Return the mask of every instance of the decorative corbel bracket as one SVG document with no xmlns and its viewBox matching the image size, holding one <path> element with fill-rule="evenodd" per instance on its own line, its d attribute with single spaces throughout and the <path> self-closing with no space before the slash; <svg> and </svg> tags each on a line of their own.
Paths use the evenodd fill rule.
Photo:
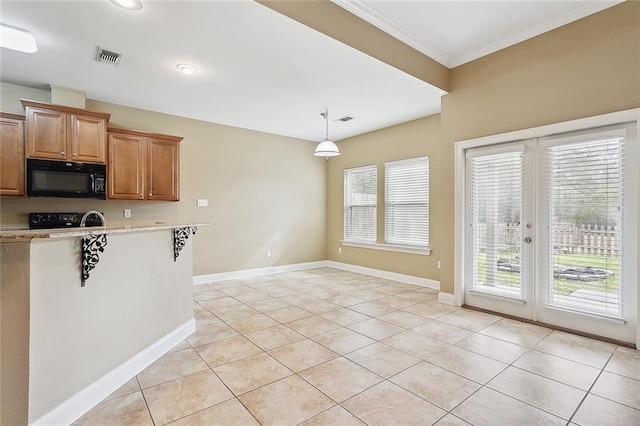
<svg viewBox="0 0 640 426">
<path fill-rule="evenodd" d="M 90 234 L 87 236 L 82 238 L 82 273 L 81 286 L 84 287 L 86 282 L 89 277 L 89 272 L 96 266 L 99 261 L 99 253 L 104 252 L 104 248 L 107 244 L 107 234 Z"/>
<path fill-rule="evenodd" d="M 178 255 L 179 257 L 180 252 L 184 247 L 188 238 L 191 234 L 195 235 L 197 231 L 197 227 L 195 225 L 190 227 L 186 227 L 174 228 L 174 262 L 177 261 Z"/>
</svg>

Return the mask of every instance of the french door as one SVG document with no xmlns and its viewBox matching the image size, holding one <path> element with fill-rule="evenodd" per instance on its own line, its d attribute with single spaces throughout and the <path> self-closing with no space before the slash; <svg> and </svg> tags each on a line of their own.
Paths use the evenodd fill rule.
<svg viewBox="0 0 640 426">
<path fill-rule="evenodd" d="M 635 125 L 620 125 L 466 150 L 465 171 L 465 304 L 623 341 L 636 341 L 637 281 L 637 196 L 638 188 L 636 138 Z"/>
</svg>

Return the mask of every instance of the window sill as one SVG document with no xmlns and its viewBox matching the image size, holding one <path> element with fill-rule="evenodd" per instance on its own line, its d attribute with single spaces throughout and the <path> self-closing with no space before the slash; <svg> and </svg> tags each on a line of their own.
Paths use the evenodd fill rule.
<svg viewBox="0 0 640 426">
<path fill-rule="evenodd" d="M 419 248 L 411 246 L 394 245 L 386 244 L 382 244 L 370 242 L 366 242 L 350 241 L 342 240 L 341 242 L 343 246 L 377 250 L 388 251 L 419 255 L 428 256 L 431 254 L 430 248 Z"/>
</svg>

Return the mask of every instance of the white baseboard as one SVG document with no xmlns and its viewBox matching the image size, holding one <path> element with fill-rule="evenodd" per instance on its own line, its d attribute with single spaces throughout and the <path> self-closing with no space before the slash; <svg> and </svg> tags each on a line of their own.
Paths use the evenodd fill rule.
<svg viewBox="0 0 640 426">
<path fill-rule="evenodd" d="M 408 275 L 381 270 L 333 261 L 318 261 L 311 262 L 253 269 L 193 276 L 193 284 L 197 285 L 235 279 L 295 271 L 327 267 L 368 275 L 376 277 L 398 281 L 438 290 L 440 289 L 440 285 L 439 281 Z"/>
<path fill-rule="evenodd" d="M 71 424 L 132 378 L 193 333 L 196 329 L 195 319 L 193 318 L 160 339 L 125 362 L 74 395 L 35 421 L 30 425 L 66 425 Z"/>
<path fill-rule="evenodd" d="M 456 306 L 456 299 L 454 294 L 448 293 L 447 293 L 440 291 L 438 295 L 438 301 L 445 304 L 452 305 Z"/>
<path fill-rule="evenodd" d="M 323 267 L 327 267 L 327 261 L 318 261 L 314 262 L 310 262 L 268 267 L 218 273 L 194 276 L 193 279 L 193 284 L 196 285 L 221 281 L 265 275 L 311 269 Z"/>
<path fill-rule="evenodd" d="M 327 261 L 327 266 L 333 268 L 372 276 L 406 283 L 438 290 L 440 290 L 440 282 L 430 279 L 381 270 L 333 261 Z"/>
</svg>

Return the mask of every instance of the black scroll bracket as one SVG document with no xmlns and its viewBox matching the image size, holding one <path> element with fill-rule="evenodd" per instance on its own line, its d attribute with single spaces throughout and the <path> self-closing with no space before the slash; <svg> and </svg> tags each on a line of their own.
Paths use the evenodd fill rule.
<svg viewBox="0 0 640 426">
<path fill-rule="evenodd" d="M 99 253 L 104 252 L 104 248 L 107 244 L 107 234 L 89 234 L 82 238 L 82 273 L 81 286 L 84 287 L 86 282 L 89 277 L 89 272 L 95 268 L 99 261 Z"/>
<path fill-rule="evenodd" d="M 195 235 L 197 231 L 197 226 L 192 226 L 190 227 L 186 227 L 174 228 L 174 262 L 177 261 L 178 255 L 179 257 L 180 252 L 184 247 L 188 238 L 191 234 Z"/>
</svg>

